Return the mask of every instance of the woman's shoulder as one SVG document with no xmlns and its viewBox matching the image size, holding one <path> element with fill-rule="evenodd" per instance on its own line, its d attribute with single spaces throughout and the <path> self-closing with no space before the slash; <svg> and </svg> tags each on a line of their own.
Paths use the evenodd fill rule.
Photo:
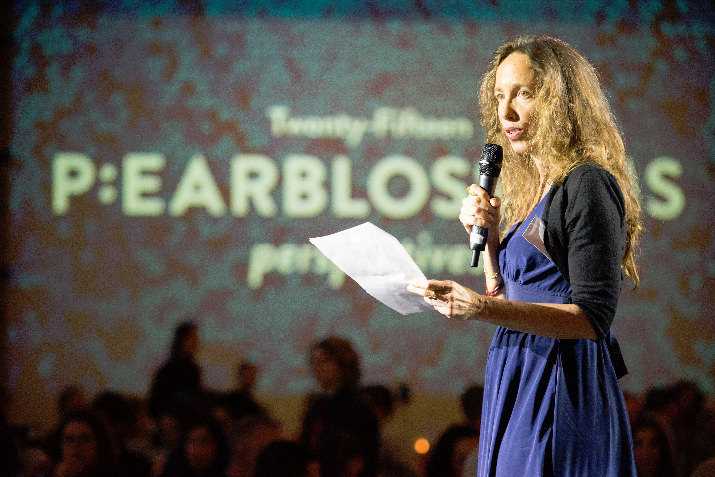
<svg viewBox="0 0 715 477">
<path fill-rule="evenodd" d="M 564 206 L 570 209 L 576 205 L 587 203 L 596 200 L 601 200 L 609 198 L 617 203 L 624 202 L 619 183 L 613 174 L 602 166 L 592 162 L 586 162 L 575 167 L 564 179 L 554 192 L 551 202 L 564 202 Z"/>
<path fill-rule="evenodd" d="M 562 183 L 555 187 L 547 197 L 543 218 L 545 222 L 554 221 L 561 217 L 565 219 L 570 212 L 584 211 L 593 207 L 602 207 L 607 201 L 616 205 L 619 212 L 624 213 L 624 200 L 617 180 L 610 172 L 600 165 L 592 162 L 585 162 L 574 168 L 565 178 Z"/>
<path fill-rule="evenodd" d="M 602 166 L 593 162 L 585 162 L 575 167 L 564 179 L 563 184 L 564 187 L 577 187 L 583 185 L 587 185 L 603 183 L 612 183 L 617 184 L 615 177 L 606 169 Z"/>
</svg>

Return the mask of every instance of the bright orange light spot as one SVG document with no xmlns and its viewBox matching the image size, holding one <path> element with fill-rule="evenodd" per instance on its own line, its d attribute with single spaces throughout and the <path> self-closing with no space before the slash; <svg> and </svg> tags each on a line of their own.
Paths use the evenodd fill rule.
<svg viewBox="0 0 715 477">
<path fill-rule="evenodd" d="M 430 445 L 429 441 L 427 439 L 423 438 L 419 438 L 415 441 L 414 446 L 414 450 L 419 454 L 425 454 L 429 451 Z"/>
</svg>

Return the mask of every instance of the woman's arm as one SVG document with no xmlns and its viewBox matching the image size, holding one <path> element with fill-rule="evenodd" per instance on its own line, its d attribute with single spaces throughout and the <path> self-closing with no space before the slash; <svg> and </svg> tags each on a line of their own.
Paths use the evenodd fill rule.
<svg viewBox="0 0 715 477">
<path fill-rule="evenodd" d="M 451 280 L 428 280 L 411 283 L 408 287 L 409 291 L 424 296 L 426 301 L 442 314 L 454 319 L 471 319 L 483 321 L 518 331 L 554 338 L 569 339 L 597 339 L 597 335 L 587 317 L 576 304 L 538 304 L 513 301 L 481 295 Z"/>
<path fill-rule="evenodd" d="M 619 257 L 620 249 L 617 245 L 624 241 L 612 220 L 618 216 L 623 221 L 622 207 L 604 170 L 578 175 L 572 191 L 565 218 L 571 239 L 568 248 L 568 269 L 577 302 L 582 302 L 592 316 L 587 316 L 579 304 L 534 304 L 504 300 L 503 292 L 494 297 L 481 295 L 452 281 L 431 281 L 414 284 L 407 289 L 422 295 L 438 311 L 451 318 L 480 320 L 519 331 L 555 338 L 598 339 L 610 325 L 619 289 L 620 266 Z M 489 228 L 489 235 L 483 255 L 487 289 L 492 291 L 503 279 L 499 276 L 492 277 L 498 270 L 498 231 L 500 198 L 491 198 L 478 186 L 472 185 L 469 190 L 470 194 L 463 202 L 459 218 L 466 230 L 470 232 L 472 224 Z M 603 300 L 606 290 L 616 299 Z"/>
<path fill-rule="evenodd" d="M 473 226 L 487 227 L 488 231 L 485 249 L 482 254 L 484 271 L 486 280 L 486 288 L 491 291 L 495 290 L 503 281 L 500 275 L 498 256 L 500 215 L 501 199 L 497 196 L 490 198 L 486 191 L 477 185 L 473 184 L 468 189 L 469 195 L 463 200 L 459 218 L 468 234 L 471 232 Z M 496 298 L 504 298 L 504 290 L 492 296 Z"/>
</svg>

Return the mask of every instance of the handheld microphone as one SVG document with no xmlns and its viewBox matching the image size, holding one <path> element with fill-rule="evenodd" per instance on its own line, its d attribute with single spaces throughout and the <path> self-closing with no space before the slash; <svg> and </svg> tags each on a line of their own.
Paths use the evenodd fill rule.
<svg viewBox="0 0 715 477">
<path fill-rule="evenodd" d="M 498 177 L 501 171 L 501 167 L 503 158 L 503 152 L 502 147 L 496 144 L 487 143 L 484 147 L 479 163 L 479 181 L 478 185 L 486 191 L 491 198 L 494 193 Z M 469 245 L 472 252 L 471 267 L 478 267 L 479 253 L 485 249 L 489 229 L 477 226 L 472 226 L 470 237 Z"/>
</svg>

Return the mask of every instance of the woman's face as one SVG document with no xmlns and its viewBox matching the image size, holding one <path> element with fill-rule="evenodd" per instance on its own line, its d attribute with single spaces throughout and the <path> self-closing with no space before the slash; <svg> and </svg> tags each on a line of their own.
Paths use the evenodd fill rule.
<svg viewBox="0 0 715 477">
<path fill-rule="evenodd" d="M 68 469 L 71 469 L 73 475 L 94 469 L 98 463 L 99 457 L 99 449 L 92 429 L 87 423 L 80 421 L 70 421 L 64 427 L 61 438 L 61 447 L 62 459 L 67 465 Z"/>
<path fill-rule="evenodd" d="M 534 105 L 536 75 L 527 56 L 522 53 L 514 52 L 505 58 L 497 68 L 494 94 L 498 104 L 498 114 L 503 130 L 515 153 L 522 154 L 528 152 L 529 140 L 534 136 L 535 132 L 530 124 L 531 115 Z"/>
<path fill-rule="evenodd" d="M 189 464 L 195 471 L 202 473 L 208 471 L 213 465 L 218 453 L 218 446 L 210 431 L 205 427 L 196 427 L 189 432 L 186 439 L 185 450 Z"/>
</svg>

